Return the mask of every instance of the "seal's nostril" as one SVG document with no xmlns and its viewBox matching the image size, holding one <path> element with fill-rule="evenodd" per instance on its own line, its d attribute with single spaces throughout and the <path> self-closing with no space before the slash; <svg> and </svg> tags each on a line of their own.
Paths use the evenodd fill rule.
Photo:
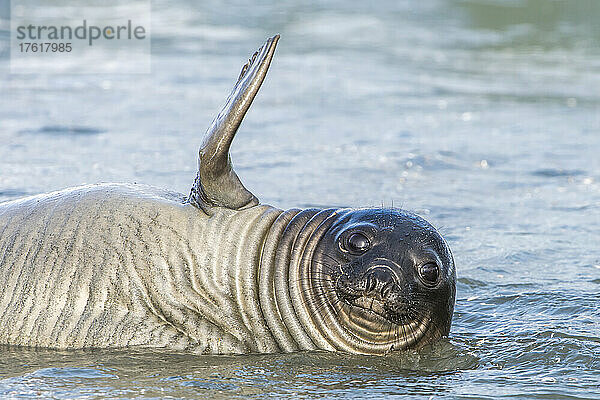
<svg viewBox="0 0 600 400">
<path fill-rule="evenodd" d="M 382 265 L 377 265 L 368 269 L 368 271 L 362 276 L 362 285 L 365 295 L 375 293 L 383 298 L 386 298 L 398 283 L 396 275 L 388 266 Z"/>
<path fill-rule="evenodd" d="M 387 298 L 393 289 L 395 285 L 396 284 L 392 281 L 390 281 L 383 286 L 381 290 L 381 294 L 383 298 Z"/>
<path fill-rule="evenodd" d="M 371 273 L 367 274 L 366 279 L 365 292 L 368 293 L 374 291 L 377 285 L 377 279 L 372 275 L 374 274 Z"/>
<path fill-rule="evenodd" d="M 395 273 L 387 266 L 383 265 L 379 265 L 370 268 L 367 274 L 372 276 L 375 279 L 383 284 L 387 284 L 388 282 L 397 283 L 397 277 Z"/>
</svg>

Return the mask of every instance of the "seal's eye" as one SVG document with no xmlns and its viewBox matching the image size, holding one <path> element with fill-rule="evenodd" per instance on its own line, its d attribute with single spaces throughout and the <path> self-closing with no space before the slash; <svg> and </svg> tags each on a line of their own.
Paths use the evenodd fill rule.
<svg viewBox="0 0 600 400">
<path fill-rule="evenodd" d="M 370 243 L 368 238 L 364 234 L 360 233 L 353 233 L 348 236 L 346 246 L 347 250 L 352 253 L 357 254 L 363 253 L 370 248 Z"/>
<path fill-rule="evenodd" d="M 438 280 L 439 274 L 439 268 L 437 264 L 432 262 L 430 262 L 421 266 L 419 270 L 419 274 L 424 284 L 428 286 L 435 286 Z"/>
</svg>

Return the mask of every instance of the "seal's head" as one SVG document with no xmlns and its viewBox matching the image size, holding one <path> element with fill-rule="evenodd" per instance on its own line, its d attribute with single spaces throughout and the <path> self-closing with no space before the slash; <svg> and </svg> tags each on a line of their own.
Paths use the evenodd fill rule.
<svg viewBox="0 0 600 400">
<path fill-rule="evenodd" d="M 330 216 L 328 226 L 318 238 L 311 256 L 311 282 L 313 303 L 319 313 L 329 315 L 328 320 L 323 320 L 323 332 L 343 350 L 372 354 L 380 354 L 396 349 L 421 347 L 449 333 L 455 298 L 455 268 L 451 251 L 443 238 L 432 225 L 417 215 L 398 209 L 380 209 L 341 210 Z"/>
</svg>

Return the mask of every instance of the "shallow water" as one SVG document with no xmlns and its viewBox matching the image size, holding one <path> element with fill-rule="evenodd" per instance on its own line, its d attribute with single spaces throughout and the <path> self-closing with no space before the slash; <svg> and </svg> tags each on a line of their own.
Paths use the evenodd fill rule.
<svg viewBox="0 0 600 400">
<path fill-rule="evenodd" d="M 454 252 L 459 279 L 455 314 L 450 338 L 418 352 L 371 357 L 324 353 L 214 357 L 140 350 L 60 351 L 0 348 L 0 397 L 215 397 L 374 397 L 396 396 L 478 398 L 600 398 L 600 120 L 600 2 L 593 0 L 442 0 L 378 2 L 376 6 L 338 1 L 323 5 L 315 3 L 246 2 L 224 9 L 218 1 L 153 2 L 152 75 L 9 75 L 6 30 L 0 36 L 0 201 L 75 185 L 104 181 L 142 182 L 187 193 L 195 175 L 196 148 L 203 133 L 227 95 L 245 59 L 273 32 L 283 35 L 271 71 L 240 132 L 231 155 L 241 178 L 263 202 L 281 207 L 395 205 L 417 212 L 441 229 Z"/>
</svg>

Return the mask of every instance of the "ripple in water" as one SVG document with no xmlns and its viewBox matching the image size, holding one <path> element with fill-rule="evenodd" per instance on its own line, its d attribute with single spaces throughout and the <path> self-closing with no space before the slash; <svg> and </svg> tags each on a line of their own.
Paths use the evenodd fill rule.
<svg viewBox="0 0 600 400">
<path fill-rule="evenodd" d="M 600 399 L 600 174 L 599 142 L 600 128 L 600 23 L 600 1 L 486 0 L 358 3 L 337 1 L 329 5 L 312 2 L 245 2 L 225 7 L 213 0 L 194 3 L 153 1 L 152 74 L 136 76 L 86 75 L 57 77 L 8 75 L 7 57 L 0 57 L 0 201 L 100 181 L 140 182 L 188 193 L 195 175 L 197 145 L 239 73 L 240 64 L 267 35 L 283 34 L 271 71 L 234 144 L 232 158 L 244 183 L 265 203 L 287 208 L 299 206 L 399 206 L 421 213 L 444 233 L 455 255 L 458 272 L 457 301 L 450 338 L 425 349 L 381 357 L 320 353 L 231 356 L 205 356 L 148 350 L 56 351 L 0 347 L 0 398 L 204 398 L 310 398 L 459 398 Z M 0 49 L 8 48 L 6 24 L 0 23 Z"/>
</svg>

